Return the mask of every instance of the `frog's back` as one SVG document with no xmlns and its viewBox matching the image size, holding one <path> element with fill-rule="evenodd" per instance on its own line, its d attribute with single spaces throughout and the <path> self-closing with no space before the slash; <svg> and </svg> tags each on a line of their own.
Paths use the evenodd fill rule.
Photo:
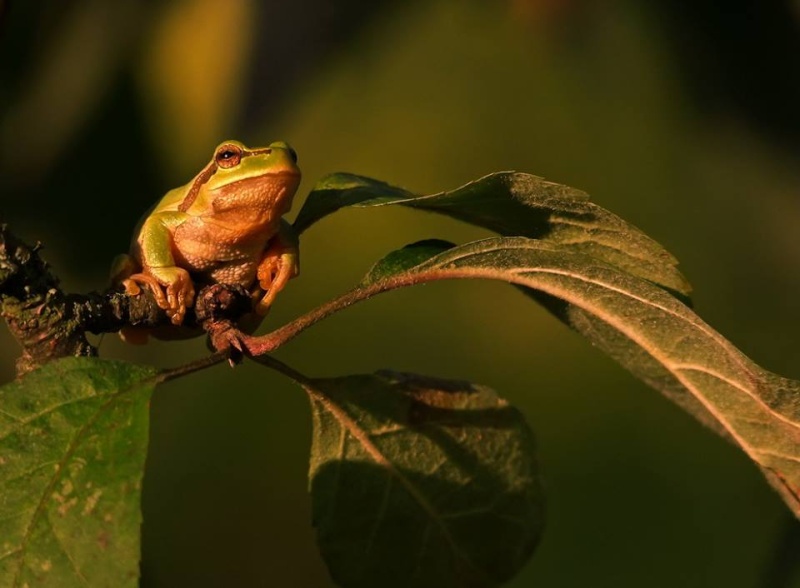
<svg viewBox="0 0 800 588">
<path fill-rule="evenodd" d="M 133 251 L 143 225 L 150 216 L 156 213 L 177 211 L 185 196 L 186 190 L 186 186 L 173 189 L 168 192 L 156 203 L 152 206 L 141 216 L 134 229 L 131 242 L 131 251 Z"/>
<path fill-rule="evenodd" d="M 183 186 L 169 191 L 163 196 L 161 200 L 156 203 L 152 210 L 147 213 L 150 214 L 164 212 L 174 212 L 178 211 L 178 208 L 185 198 L 187 187 Z"/>
</svg>

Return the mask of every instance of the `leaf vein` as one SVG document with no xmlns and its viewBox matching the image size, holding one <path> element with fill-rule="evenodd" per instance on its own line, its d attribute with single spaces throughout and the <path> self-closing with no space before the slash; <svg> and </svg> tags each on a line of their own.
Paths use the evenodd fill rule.
<svg viewBox="0 0 800 588">
<path fill-rule="evenodd" d="M 469 560 L 460 548 L 438 512 L 422 493 L 418 491 L 410 481 L 390 462 L 370 439 L 367 433 L 339 406 L 330 398 L 306 383 L 300 382 L 309 394 L 335 418 L 343 428 L 359 442 L 367 453 L 376 463 L 385 468 L 387 472 L 397 480 L 428 516 L 439 528 L 448 544 L 455 555 L 469 564 Z"/>
<path fill-rule="evenodd" d="M 5 553 L 1 554 L 0 555 L 0 561 L 2 561 L 17 554 L 21 549 L 20 547 L 17 547 Z"/>
<path fill-rule="evenodd" d="M 18 552 L 19 563 L 12 584 L 16 588 L 20 586 L 21 576 L 24 563 L 25 553 L 28 547 L 36 520 L 43 515 L 48 500 L 65 469 L 66 464 L 72 457 L 77 449 L 78 445 L 91 427 L 95 424 L 102 414 L 107 410 L 122 396 L 132 392 L 144 389 L 161 381 L 160 373 L 140 381 L 131 383 L 109 396 L 108 400 L 97 408 L 94 414 L 78 428 L 66 448 L 62 457 L 59 461 L 54 474 L 42 493 L 20 544 Z"/>
<path fill-rule="evenodd" d="M 728 352 L 727 356 L 738 365 L 752 385 L 757 386 L 757 377 L 753 371 L 741 358 L 739 353 L 730 343 L 701 320 L 695 321 L 661 304 L 655 303 L 626 290 L 617 287 L 602 281 L 596 280 L 568 271 L 537 267 L 528 267 L 517 271 L 528 273 L 538 273 L 559 275 L 604 288 L 635 300 L 645 305 L 662 311 L 692 326 Z M 749 396 L 765 410 L 780 420 L 784 420 L 795 427 L 800 427 L 797 423 L 791 421 L 768 405 L 765 401 L 749 389 L 740 384 L 736 384 L 741 391 Z M 560 293 L 555 295 L 591 312 L 602 319 L 603 313 L 598 309 L 585 304 L 580 304 L 581 299 L 562 289 L 555 287 Z M 660 363 L 671 370 L 677 365 L 664 358 Z M 687 386 L 687 388 L 694 391 L 697 398 L 701 397 L 696 388 Z M 622 328 L 617 324 L 613 324 L 606 320 L 610 324 L 622 332 Z"/>
<path fill-rule="evenodd" d="M 416 559 L 415 569 L 409 578 L 409 586 L 416 586 L 416 579 L 422 570 L 425 552 L 431 533 L 432 526 L 429 522 L 425 527 L 420 543 Z"/>
<path fill-rule="evenodd" d="M 763 449 L 756 450 L 762 455 L 770 456 L 789 461 L 795 462 L 800 464 L 800 457 L 788 454 L 783 453 L 778 451 Z"/>
<path fill-rule="evenodd" d="M 661 353 L 649 339 L 634 329 L 624 319 L 619 319 L 603 309 L 576 295 L 573 291 L 550 284 L 537 284 L 538 289 L 555 296 L 589 312 L 614 328 L 637 345 L 673 374 L 680 384 L 692 393 L 698 401 L 722 426 L 748 455 L 756 462 L 755 449 L 732 425 L 728 417 L 707 400 L 687 377 L 672 369 L 673 365 L 669 357 Z M 545 268 L 530 268 L 529 273 L 550 273 L 597 285 L 636 299 L 640 297 L 610 285 L 568 271 Z M 507 280 L 508 271 L 466 268 L 450 271 L 452 277 L 490 277 Z M 641 301 L 649 306 L 663 308 L 662 306 L 642 299 Z M 684 317 L 664 307 L 664 310 L 686 321 Z M 761 401 L 768 411 L 773 412 Z"/>
<path fill-rule="evenodd" d="M 369 557 L 375 542 L 383 518 L 386 513 L 389 506 L 389 498 L 393 482 L 393 478 L 389 472 L 387 472 L 386 479 L 380 504 L 367 540 L 367 544 L 362 569 L 367 566 Z"/>
<path fill-rule="evenodd" d="M 3 485 L 25 478 L 44 468 L 57 464 L 57 461 L 49 461 L 38 465 L 30 469 L 24 471 L 11 478 L 3 478 Z"/>
<path fill-rule="evenodd" d="M 87 579 L 80 570 L 77 564 L 67 549 L 64 541 L 58 534 L 52 521 L 47 515 L 43 518 L 47 523 L 50 529 L 52 536 L 54 537 L 59 548 L 69 563 L 76 577 L 81 580 L 82 584 L 91 588 L 91 585 Z"/>
<path fill-rule="evenodd" d="M 96 394 L 89 396 L 85 396 L 73 399 L 51 406 L 44 410 L 24 418 L 16 418 L 15 423 L 0 435 L 0 441 L 5 439 L 11 435 L 16 433 L 25 426 L 40 418 L 58 410 L 63 407 L 84 402 L 88 400 L 96 400 L 100 396 Z"/>
</svg>

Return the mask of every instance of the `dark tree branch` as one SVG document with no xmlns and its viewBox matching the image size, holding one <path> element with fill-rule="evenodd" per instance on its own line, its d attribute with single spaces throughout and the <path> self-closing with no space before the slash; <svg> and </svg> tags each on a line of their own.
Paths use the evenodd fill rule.
<svg viewBox="0 0 800 588">
<path fill-rule="evenodd" d="M 99 333 L 116 332 L 128 325 L 152 328 L 171 325 L 169 319 L 146 288 L 139 296 L 130 296 L 120 291 L 108 291 L 103 293 L 69 294 L 61 290 L 58 279 L 39 255 L 41 244 L 31 246 L 13 235 L 5 224 L 0 229 L 0 316 L 6 320 L 12 333 L 22 348 L 22 355 L 17 361 L 17 372 L 19 376 L 55 359 L 72 356 L 97 356 L 97 349 L 86 340 L 86 332 Z M 252 308 L 249 295 L 242 287 L 214 284 L 203 288 L 199 291 L 195 308 L 188 311 L 183 325 L 201 335 L 203 328 L 211 335 L 212 345 L 217 349 L 228 349 L 232 343 L 236 349 L 233 323 Z"/>
</svg>

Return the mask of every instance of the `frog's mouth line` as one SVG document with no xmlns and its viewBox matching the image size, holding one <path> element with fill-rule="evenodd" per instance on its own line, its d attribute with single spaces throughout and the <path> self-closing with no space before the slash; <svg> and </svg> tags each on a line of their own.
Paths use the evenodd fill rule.
<svg viewBox="0 0 800 588">
<path fill-rule="evenodd" d="M 241 185 L 262 181 L 273 178 L 292 177 L 300 178 L 302 174 L 298 171 L 281 170 L 277 172 L 263 173 L 253 177 L 236 179 L 226 183 L 221 184 L 213 188 L 211 192 L 217 192 L 218 190 L 227 189 Z"/>
</svg>

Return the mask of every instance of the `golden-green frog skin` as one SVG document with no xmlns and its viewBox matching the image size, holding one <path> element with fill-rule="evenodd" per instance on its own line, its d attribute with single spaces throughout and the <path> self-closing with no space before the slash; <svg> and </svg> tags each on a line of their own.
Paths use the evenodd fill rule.
<svg viewBox="0 0 800 588">
<path fill-rule="evenodd" d="M 112 267 L 112 284 L 124 286 L 129 295 L 138 295 L 141 284 L 150 287 L 159 306 L 164 309 L 174 325 L 182 325 L 187 308 L 194 304 L 195 284 L 219 283 L 240 285 L 250 290 L 256 315 L 265 316 L 279 291 L 299 272 L 299 256 L 296 242 L 289 224 L 281 218 L 290 208 L 301 177 L 294 150 L 285 142 L 276 142 L 262 148 L 249 148 L 240 142 L 231 140 L 218 145 L 209 163 L 186 185 L 169 191 L 142 220 L 135 229 L 129 254 L 118 255 Z"/>
</svg>

